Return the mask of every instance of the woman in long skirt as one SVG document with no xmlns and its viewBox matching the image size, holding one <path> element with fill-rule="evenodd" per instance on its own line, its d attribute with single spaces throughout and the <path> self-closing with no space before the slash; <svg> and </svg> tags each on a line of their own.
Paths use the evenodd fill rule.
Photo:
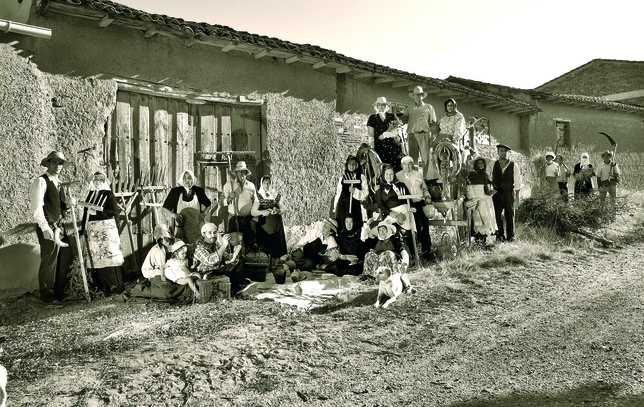
<svg viewBox="0 0 644 407">
<path fill-rule="evenodd" d="M 251 211 L 252 217 L 257 217 L 256 232 L 256 242 L 263 252 L 269 255 L 271 259 L 271 268 L 277 265 L 280 258 L 288 253 L 282 215 L 286 210 L 285 206 L 281 203 L 281 194 L 276 192 L 272 187 L 272 180 L 270 176 L 265 176 L 260 181 L 261 185 Z"/>
</svg>

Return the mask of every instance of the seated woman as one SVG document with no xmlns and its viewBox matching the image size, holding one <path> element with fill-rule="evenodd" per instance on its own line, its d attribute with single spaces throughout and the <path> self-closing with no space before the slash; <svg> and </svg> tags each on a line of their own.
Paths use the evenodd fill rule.
<svg viewBox="0 0 644 407">
<path fill-rule="evenodd" d="M 335 239 L 338 228 L 338 224 L 336 220 L 332 219 L 315 222 L 307 227 L 305 235 L 292 248 L 291 255 L 291 259 L 296 265 L 297 269 L 311 271 L 316 265 L 323 263 L 322 253 L 329 249 L 336 248 L 338 243 Z"/>
<path fill-rule="evenodd" d="M 349 155 L 346 161 L 343 175 L 338 181 L 334 203 L 335 218 L 338 222 L 340 229 L 344 229 L 344 220 L 348 215 L 361 224 L 363 220 L 361 202 L 368 196 L 369 190 L 366 176 L 362 174 L 356 156 Z"/>
<path fill-rule="evenodd" d="M 346 274 L 359 276 L 362 272 L 364 256 L 368 250 L 366 248 L 366 243 L 361 240 L 361 230 L 359 225 L 356 225 L 352 217 L 348 216 L 345 219 L 345 228 L 339 234 L 337 240 L 340 255 L 338 259 L 326 266 L 325 270 L 340 277 Z"/>
<path fill-rule="evenodd" d="M 391 274 L 400 273 L 404 288 L 407 292 L 412 289 L 411 283 L 406 273 L 410 261 L 409 252 L 404 240 L 400 235 L 396 233 L 396 228 L 390 223 L 386 221 L 381 221 L 371 233 L 377 236 L 378 240 L 374 250 L 366 254 L 364 261 L 363 278 L 375 278 L 379 267 L 386 267 L 391 270 Z"/>
<path fill-rule="evenodd" d="M 166 263 L 165 274 L 166 278 L 180 285 L 188 285 L 198 299 L 200 296 L 198 289 L 196 286 L 195 281 L 202 277 L 196 273 L 192 273 L 188 268 L 187 247 L 183 241 L 179 240 L 172 245 L 171 252 L 171 258 Z"/>
<path fill-rule="evenodd" d="M 179 186 L 171 188 L 163 204 L 163 212 L 167 219 L 174 219 L 175 227 L 175 235 L 189 244 L 197 241 L 201 235 L 201 227 L 205 218 L 208 214 L 216 205 L 211 205 L 211 200 L 207 197 L 204 189 L 196 185 L 196 177 L 192 171 L 186 170 L 181 175 L 178 181 Z"/>
<path fill-rule="evenodd" d="M 487 172 L 487 166 L 485 158 L 478 156 L 473 159 L 473 167 L 468 176 L 467 189 L 468 207 L 472 208 L 473 224 L 473 228 L 475 240 L 474 248 L 485 249 L 487 236 L 494 234 L 497 230 L 496 221 L 492 196 L 495 192 L 493 188 L 492 182 Z"/>
<path fill-rule="evenodd" d="M 272 187 L 272 180 L 270 176 L 264 176 L 261 180 L 257 198 L 253 204 L 251 211 L 251 215 L 257 218 L 256 231 L 256 243 L 261 250 L 263 252 L 270 256 L 271 261 L 270 268 L 273 269 L 279 262 L 280 258 L 288 253 L 287 245 L 282 217 L 282 215 L 286 210 L 284 206 L 281 202 L 281 194 L 276 192 Z"/>
<path fill-rule="evenodd" d="M 167 259 L 167 253 L 171 247 L 173 239 L 166 225 L 160 224 L 155 227 L 153 235 L 156 243 L 150 250 L 146 256 L 141 269 L 143 275 L 147 280 L 138 284 L 129 291 L 128 296 L 161 299 L 170 299 L 180 297 L 186 292 L 187 286 L 179 286 L 167 281 L 165 274 L 165 270 Z"/>
</svg>

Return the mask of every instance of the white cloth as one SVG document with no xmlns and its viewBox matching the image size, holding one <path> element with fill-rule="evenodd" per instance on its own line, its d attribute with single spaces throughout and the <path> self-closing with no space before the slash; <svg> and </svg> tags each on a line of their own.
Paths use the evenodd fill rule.
<svg viewBox="0 0 644 407">
<path fill-rule="evenodd" d="M 474 227 L 475 232 L 490 236 L 497 231 L 493 201 L 491 196 L 484 193 L 484 185 L 468 185 L 467 190 L 467 197 L 471 200 L 477 199 L 477 204 L 473 211 Z"/>
<path fill-rule="evenodd" d="M 246 180 L 242 187 L 235 179 L 233 182 L 229 181 L 223 186 L 223 191 L 225 199 L 228 200 L 228 198 L 233 191 L 238 191 L 242 188 L 242 192 L 237 199 L 237 207 L 239 215 L 242 216 L 249 215 L 253 203 L 256 199 L 256 190 L 255 185 L 251 182 Z M 235 216 L 235 199 L 228 206 L 228 213 Z"/>
<path fill-rule="evenodd" d="M 305 246 L 306 244 L 314 241 L 319 238 L 320 238 L 323 244 L 327 245 L 327 249 L 337 247 L 337 243 L 333 236 L 330 235 L 326 238 L 324 238 L 322 231 L 324 227 L 325 221 L 318 221 L 313 223 L 307 227 L 305 235 L 299 240 L 296 246 L 301 247 Z"/>
<path fill-rule="evenodd" d="M 166 264 L 165 273 L 166 278 L 174 282 L 181 278 L 189 277 L 191 274 L 187 266 L 187 260 L 169 259 Z"/>
<path fill-rule="evenodd" d="M 148 279 L 151 279 L 156 276 L 160 276 L 164 275 L 163 270 L 165 266 L 166 262 L 166 251 L 164 247 L 160 247 L 156 243 L 150 250 L 147 255 L 143 263 L 141 270 L 144 277 Z"/>
</svg>

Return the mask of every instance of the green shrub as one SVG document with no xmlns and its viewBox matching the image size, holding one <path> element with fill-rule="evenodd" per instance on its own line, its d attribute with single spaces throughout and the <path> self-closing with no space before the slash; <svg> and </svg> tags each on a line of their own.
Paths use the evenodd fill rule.
<svg viewBox="0 0 644 407">
<path fill-rule="evenodd" d="M 585 229 L 596 230 L 609 224 L 613 221 L 616 212 L 607 210 L 597 195 L 592 195 L 584 199 L 572 199 L 567 203 L 557 196 L 553 196 L 551 192 L 536 190 L 531 197 L 523 200 L 518 207 L 516 214 L 517 221 L 531 226 L 551 229 L 561 236 L 565 236 L 574 230 Z"/>
</svg>

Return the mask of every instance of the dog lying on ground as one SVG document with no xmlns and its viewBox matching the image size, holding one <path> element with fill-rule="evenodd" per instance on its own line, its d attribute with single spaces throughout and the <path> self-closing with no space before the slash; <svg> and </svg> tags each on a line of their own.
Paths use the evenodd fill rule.
<svg viewBox="0 0 644 407">
<path fill-rule="evenodd" d="M 0 365 L 0 407 L 5 407 L 6 405 L 6 390 L 7 376 L 7 372 L 4 366 Z"/>
<path fill-rule="evenodd" d="M 374 305 L 376 308 L 380 307 L 380 302 L 383 295 L 385 295 L 390 298 L 382 305 L 382 308 L 386 308 L 392 303 L 402 294 L 405 287 L 401 273 L 391 273 L 391 269 L 387 267 L 379 267 L 376 271 L 376 279 L 379 283 L 379 287 L 377 299 Z M 408 287 L 411 287 L 410 283 Z"/>
</svg>

